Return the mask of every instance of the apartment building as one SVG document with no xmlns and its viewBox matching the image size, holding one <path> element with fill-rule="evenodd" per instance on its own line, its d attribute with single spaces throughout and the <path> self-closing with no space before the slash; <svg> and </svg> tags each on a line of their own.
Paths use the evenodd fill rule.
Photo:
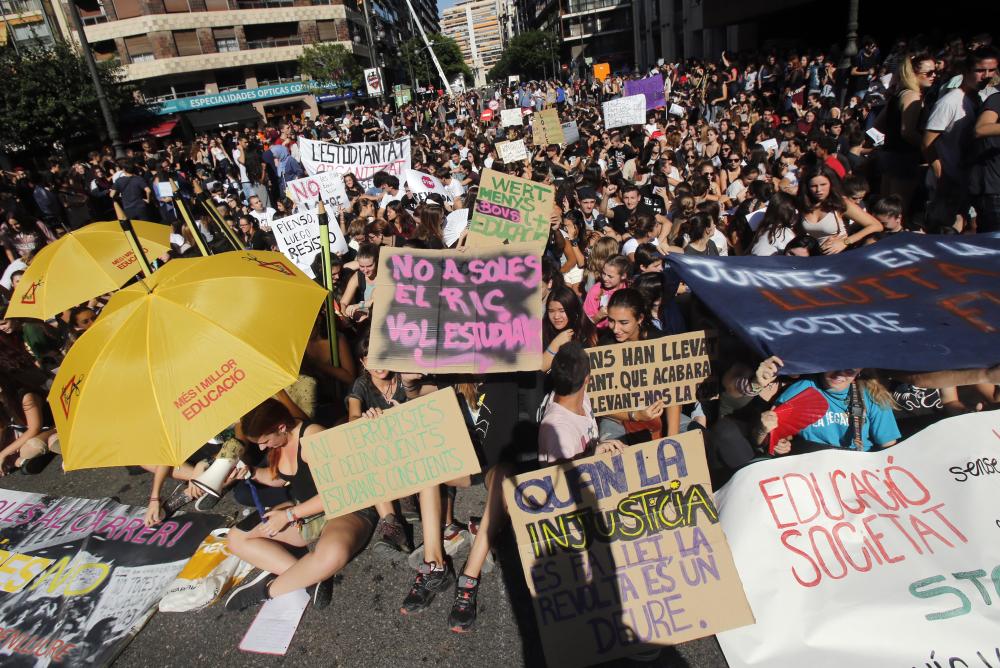
<svg viewBox="0 0 1000 668">
<path fill-rule="evenodd" d="M 501 57 L 506 40 L 505 29 L 500 17 L 505 13 L 500 10 L 506 3 L 502 0 L 460 0 L 457 4 L 443 10 L 441 17 L 441 31 L 443 35 L 453 38 L 458 44 L 462 52 L 464 61 L 474 73 L 475 85 L 481 86 L 486 84 L 486 75 Z"/>
<path fill-rule="evenodd" d="M 0 0 L 0 47 L 16 48 L 38 46 L 51 46 L 56 40 L 61 38 L 59 27 L 49 0 Z"/>
<path fill-rule="evenodd" d="M 296 60 L 307 45 L 323 42 L 344 44 L 366 66 L 375 59 L 367 43 L 362 0 L 101 0 L 96 11 L 81 11 L 86 36 L 98 59 L 117 59 L 123 66 L 126 80 L 137 83 L 147 102 L 159 104 L 157 113 L 164 115 L 183 113 L 196 129 L 236 123 L 249 123 L 278 116 L 318 113 L 317 100 L 311 93 L 311 84 L 301 78 Z M 357 96 L 356 90 L 336 89 L 318 98 L 319 104 Z"/>
</svg>

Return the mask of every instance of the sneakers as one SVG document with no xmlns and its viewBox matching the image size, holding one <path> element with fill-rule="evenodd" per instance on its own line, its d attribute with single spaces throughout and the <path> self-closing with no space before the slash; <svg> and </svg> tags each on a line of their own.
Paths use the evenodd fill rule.
<svg viewBox="0 0 1000 668">
<path fill-rule="evenodd" d="M 277 576 L 265 571 L 260 571 L 249 574 L 242 583 L 232 589 L 225 603 L 226 609 L 238 611 L 264 602 L 270 598 L 268 587 Z"/>
<path fill-rule="evenodd" d="M 410 495 L 399 500 L 399 504 L 402 517 L 408 522 L 412 523 L 420 520 L 421 519 L 418 499 L 416 495 Z"/>
<path fill-rule="evenodd" d="M 413 547 L 407 535 L 405 528 L 399 521 L 394 514 L 389 514 L 379 520 L 376 530 L 378 537 L 372 544 L 372 549 L 376 554 L 394 561 L 409 554 L 413 551 Z"/>
<path fill-rule="evenodd" d="M 453 556 L 463 547 L 467 545 L 471 545 L 471 537 L 468 531 L 457 523 L 453 522 L 443 528 L 442 533 L 444 550 L 448 556 Z M 422 545 L 411 552 L 408 558 L 408 562 L 411 568 L 417 570 L 424 561 L 423 557 L 424 553 L 424 546 Z"/>
<path fill-rule="evenodd" d="M 433 565 L 426 562 L 420 565 L 412 587 L 404 600 L 400 609 L 401 613 L 406 615 L 418 613 L 426 609 L 434 599 L 435 595 L 447 589 L 453 582 L 454 574 L 450 566 L 446 563 L 442 566 Z"/>
<path fill-rule="evenodd" d="M 450 630 L 460 633 L 469 631 L 475 623 L 477 614 L 477 596 L 480 579 L 462 575 L 458 579 L 455 599 L 448 620 Z"/>
<path fill-rule="evenodd" d="M 311 587 L 312 603 L 316 609 L 324 609 L 328 607 L 332 601 L 333 586 L 337 577 L 336 575 L 317 583 Z"/>
</svg>

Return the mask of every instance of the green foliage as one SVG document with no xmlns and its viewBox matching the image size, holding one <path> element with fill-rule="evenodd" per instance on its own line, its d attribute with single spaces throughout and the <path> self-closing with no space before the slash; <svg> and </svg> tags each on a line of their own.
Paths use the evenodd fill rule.
<svg viewBox="0 0 1000 668">
<path fill-rule="evenodd" d="M 51 154 L 57 142 L 64 148 L 92 139 L 105 138 L 106 131 L 95 90 L 84 59 L 62 42 L 52 47 L 19 47 L 17 53 L 9 47 L 0 50 L 0 77 L 5 83 L 0 89 L 0 147 L 14 151 L 22 148 L 43 155 Z M 137 106 L 131 86 L 122 82 L 124 72 L 116 60 L 98 63 L 99 75 L 113 115 L 117 119 Z"/>
<path fill-rule="evenodd" d="M 488 74 L 488 80 L 506 80 L 507 76 L 515 74 L 520 75 L 521 80 L 541 79 L 547 74 L 552 75 L 553 55 L 559 53 L 559 43 L 557 37 L 552 33 L 540 31 L 530 31 L 518 35 L 511 39 L 501 57 Z"/>
<path fill-rule="evenodd" d="M 463 59 L 461 50 L 457 42 L 452 38 L 438 34 L 429 34 L 428 38 L 444 72 L 449 81 L 453 81 L 459 74 L 463 75 L 466 84 L 470 84 L 473 79 L 472 71 Z M 423 86 L 432 85 L 436 87 L 441 86 L 440 78 L 421 37 L 417 36 L 407 41 L 402 45 L 403 59 L 404 64 L 408 61 L 412 67 L 415 75 Z"/>
<path fill-rule="evenodd" d="M 338 88 L 349 82 L 350 87 L 355 88 L 362 86 L 363 69 L 355 58 L 354 54 L 341 44 L 331 43 L 319 43 L 312 45 L 306 46 L 298 60 L 300 71 L 317 83 L 320 89 Z"/>
</svg>

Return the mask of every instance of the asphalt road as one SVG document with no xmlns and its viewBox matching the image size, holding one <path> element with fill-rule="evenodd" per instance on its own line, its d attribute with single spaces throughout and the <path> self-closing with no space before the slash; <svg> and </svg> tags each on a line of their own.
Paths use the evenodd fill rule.
<svg viewBox="0 0 1000 668">
<path fill-rule="evenodd" d="M 479 614 L 475 630 L 459 635 L 447 629 L 446 621 L 452 600 L 451 595 L 439 595 L 428 611 L 406 618 L 397 611 L 415 573 L 405 563 L 393 564 L 366 550 L 347 566 L 334 590 L 332 605 L 323 611 L 308 607 L 285 658 L 244 653 L 237 648 L 257 612 L 257 607 L 240 613 L 226 611 L 219 603 L 196 613 L 156 613 L 119 657 L 116 666 L 202 666 L 225 665 L 260 666 L 468 666 L 546 666 L 531 604 L 511 532 L 507 532 L 500 543 L 498 568 L 484 576 L 479 595 Z M 143 507 L 148 496 L 151 474 L 136 475 L 123 468 L 62 473 L 58 457 L 35 477 L 16 475 L 0 479 L 0 487 L 88 498 L 115 496 L 122 502 Z M 668 666 L 672 668 L 720 668 L 728 666 L 714 637 L 666 648 L 658 660 L 643 664 L 625 659 L 602 666 Z M 482 487 L 458 491 L 456 516 L 461 520 L 480 513 L 484 499 Z M 239 508 L 228 496 L 212 511 L 229 515 Z M 459 569 L 464 562 L 462 550 L 454 560 Z"/>
</svg>

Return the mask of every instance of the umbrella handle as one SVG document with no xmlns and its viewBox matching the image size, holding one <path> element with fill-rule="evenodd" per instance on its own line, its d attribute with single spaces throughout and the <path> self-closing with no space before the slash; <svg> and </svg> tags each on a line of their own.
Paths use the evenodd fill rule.
<svg viewBox="0 0 1000 668">
<path fill-rule="evenodd" d="M 326 317 L 332 367 L 340 367 L 338 339 L 336 328 L 336 319 L 333 302 L 333 295 L 331 255 L 328 214 L 322 201 L 320 201 L 317 208 L 322 261 L 322 283 L 327 291 Z"/>
<path fill-rule="evenodd" d="M 170 183 L 175 193 L 174 202 L 180 212 L 182 217 L 198 248 L 200 253 L 203 257 L 209 255 L 208 251 L 197 227 L 192 220 L 175 181 L 171 178 Z"/>
<path fill-rule="evenodd" d="M 139 262 L 141 268 L 146 277 L 151 277 L 152 271 L 150 264 L 143 251 L 133 227 L 132 222 L 126 215 L 119 202 L 115 201 L 113 204 L 120 226 L 128 241 L 135 255 Z"/>
<path fill-rule="evenodd" d="M 208 194 L 204 190 L 199 179 L 194 179 L 192 183 L 196 199 L 202 207 L 211 217 L 232 246 L 235 251 L 242 250 L 242 245 L 234 232 L 226 223 Z"/>
</svg>

